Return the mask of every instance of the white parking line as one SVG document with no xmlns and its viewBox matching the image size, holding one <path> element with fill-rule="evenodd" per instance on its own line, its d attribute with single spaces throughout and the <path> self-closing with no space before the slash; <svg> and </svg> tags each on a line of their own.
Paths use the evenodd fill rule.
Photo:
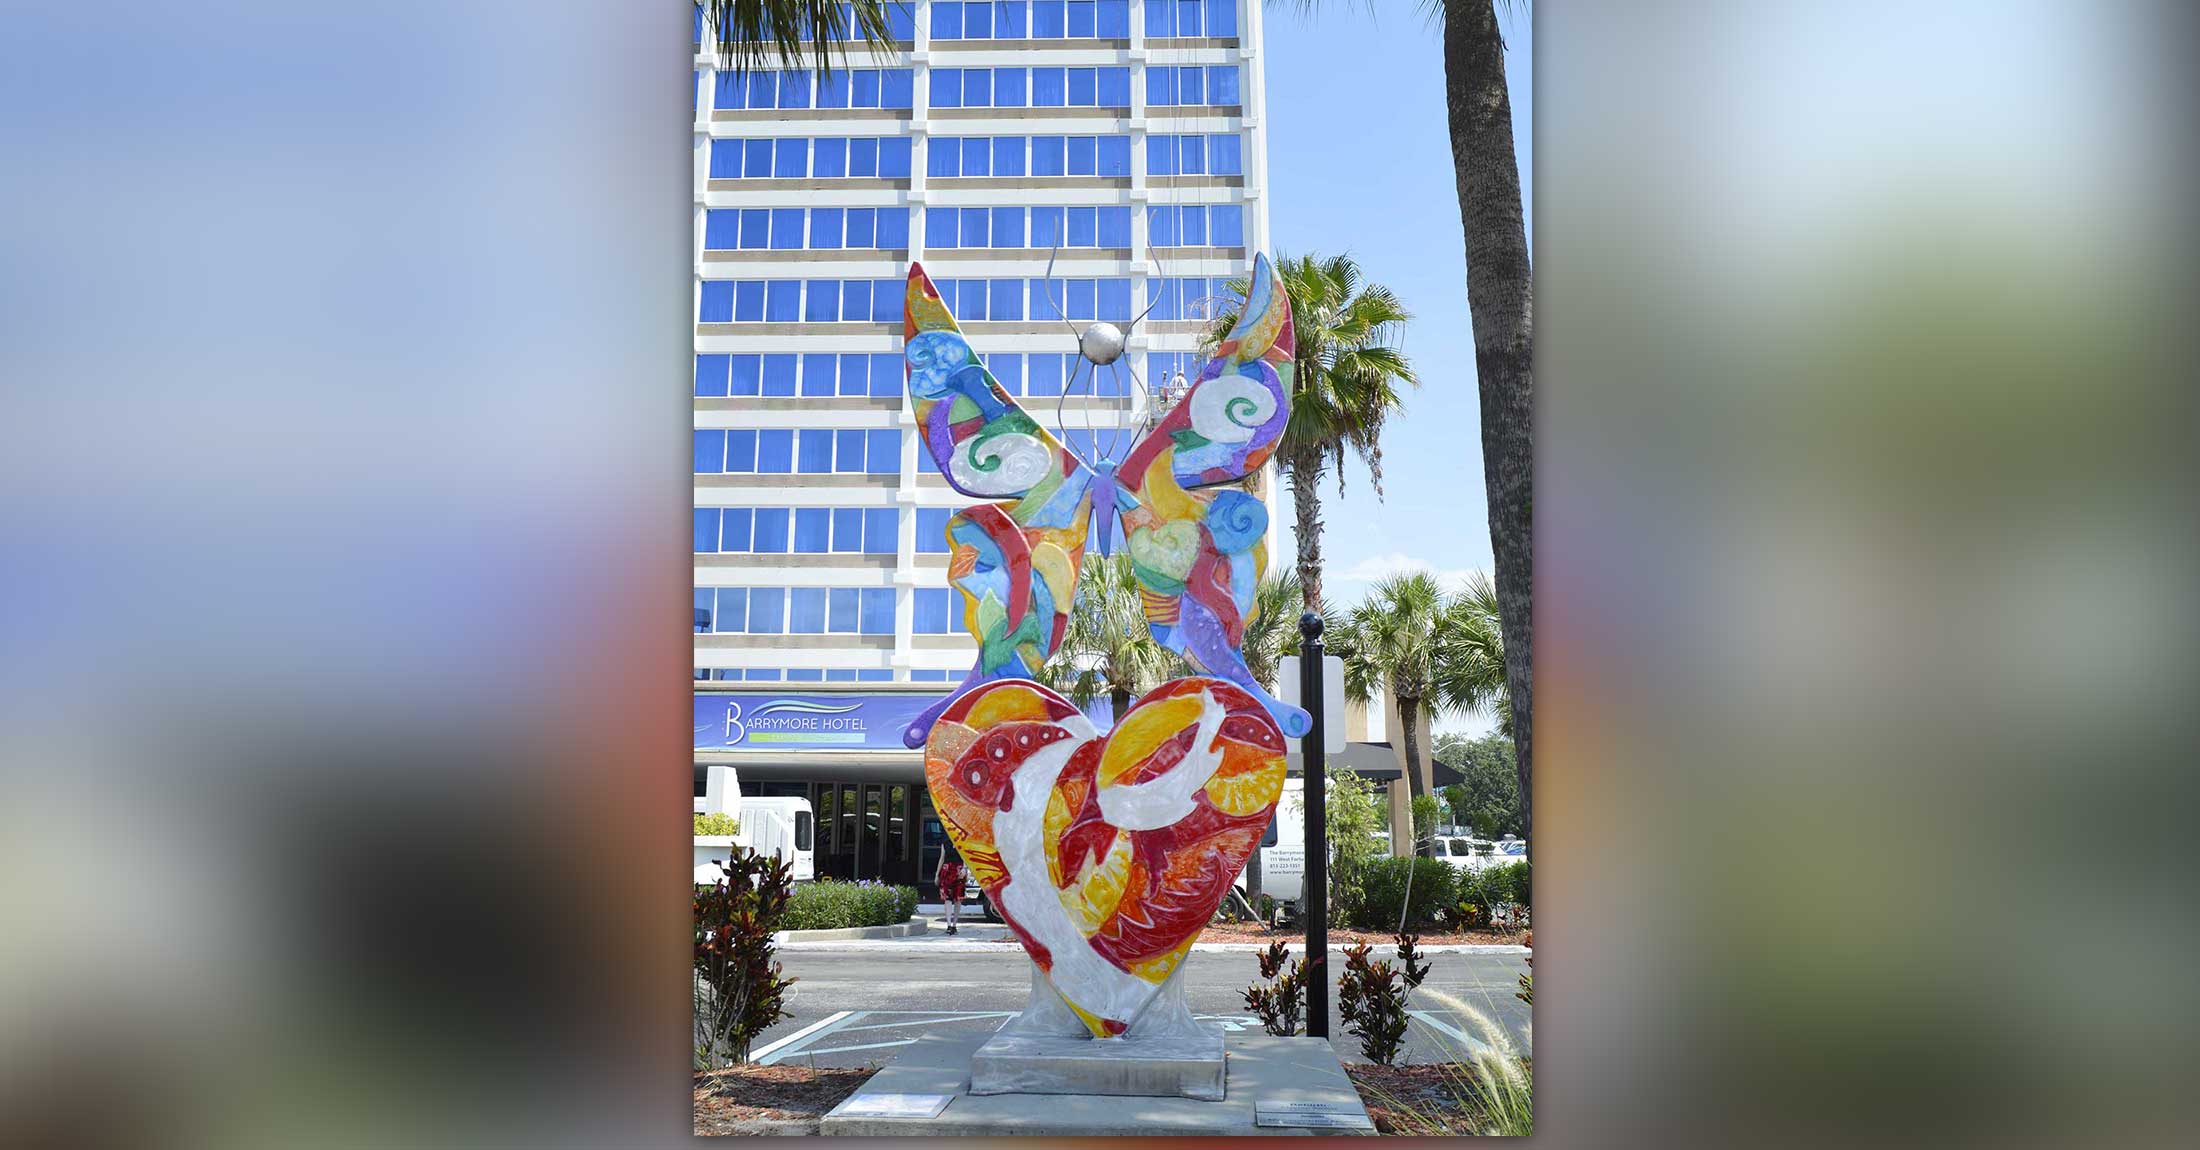
<svg viewBox="0 0 2200 1150">
<path fill-rule="evenodd" d="M 775 1063 L 780 1055 L 789 1045 L 809 1037 L 851 1017 L 854 1012 L 843 1010 L 827 1016 L 796 1032 L 777 1040 L 751 1055 L 751 1062 L 760 1065 L 770 1065 Z"/>
<path fill-rule="evenodd" d="M 912 1044 L 919 1040 L 914 1038 L 826 1049 L 813 1049 L 804 1052 L 812 1056 L 835 1054 L 846 1052 L 899 1046 Z"/>
<path fill-rule="evenodd" d="M 912 1026 L 926 1026 L 944 1023 L 996 1018 L 1007 1018 L 1016 1015 L 1016 1011 L 982 1011 L 935 1018 L 915 1019 L 837 1028 L 839 1033 Z M 885 1014 L 898 1012 L 869 1012 L 873 1014 Z"/>
<path fill-rule="evenodd" d="M 1468 1053 L 1478 1055 L 1495 1052 L 1487 1043 L 1460 1030 L 1440 1020 L 1431 1012 L 1419 1010 L 1408 1010 L 1407 1014 L 1427 1026 L 1455 1039 L 1464 1045 Z"/>
</svg>

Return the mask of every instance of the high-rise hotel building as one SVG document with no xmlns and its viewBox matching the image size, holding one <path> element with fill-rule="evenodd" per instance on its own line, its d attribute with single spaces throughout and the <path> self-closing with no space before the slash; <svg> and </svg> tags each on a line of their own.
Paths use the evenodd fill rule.
<svg viewBox="0 0 2200 1150">
<path fill-rule="evenodd" d="M 905 876 L 921 862 L 914 835 L 889 842 L 889 826 L 918 826 L 922 791 L 921 759 L 872 720 L 857 739 L 831 711 L 935 695 L 970 669 L 975 652 L 947 577 L 946 519 L 965 504 L 919 445 L 903 392 L 901 309 L 909 263 L 921 260 L 995 377 L 1084 457 L 1124 455 L 1152 408 L 1122 369 L 1133 367 L 1152 389 L 1197 375 L 1201 322 L 1268 239 L 1259 4 L 1248 0 L 921 0 L 895 12 L 892 55 L 857 50 L 824 81 L 799 70 L 720 74 L 710 37 L 697 33 L 694 140 L 694 601 L 698 763 L 739 762 L 745 788 L 809 795 L 825 838 L 845 829 L 860 841 L 819 846 L 819 873 L 830 873 L 828 850 L 854 854 L 845 874 Z M 1097 319 L 1132 329 L 1124 358 L 1094 378 L 1077 355 L 1074 331 Z M 760 707 L 790 700 L 803 705 L 781 709 L 784 741 L 757 741 Z M 874 808 L 869 784 L 838 814 L 841 776 L 889 784 Z M 732 722 L 719 704 L 747 704 Z"/>
</svg>

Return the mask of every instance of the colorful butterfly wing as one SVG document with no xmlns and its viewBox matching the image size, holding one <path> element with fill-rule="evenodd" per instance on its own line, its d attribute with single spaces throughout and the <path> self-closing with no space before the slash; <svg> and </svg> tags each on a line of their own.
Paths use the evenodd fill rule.
<svg viewBox="0 0 2200 1150">
<path fill-rule="evenodd" d="M 948 521 L 949 582 L 964 597 L 964 626 L 980 645 L 977 662 L 961 684 L 922 713 L 903 733 L 906 746 L 923 747 L 934 722 L 956 699 L 984 682 L 1000 679 L 1033 679 L 1060 643 L 1067 625 L 1090 520 L 1093 475 L 1078 459 L 1013 401 L 978 359 L 920 265 L 911 266 L 903 317 L 908 390 L 923 444 L 955 490 L 976 498 L 1007 499 L 966 508 Z"/>
<path fill-rule="evenodd" d="M 1266 567 L 1267 508 L 1262 501 L 1235 487 L 1215 487 L 1253 475 L 1271 456 L 1288 421 L 1294 343 L 1289 301 L 1265 256 L 1257 256 L 1243 314 L 1187 395 L 1140 441 L 1117 470 L 1125 545 L 1140 583 L 1144 608 L 1153 637 L 1207 673 L 1236 682 L 1254 694 L 1289 736 L 1302 736 L 1311 726 L 1307 712 L 1276 700 L 1253 678 L 1241 654 L 1246 628 L 1257 616 L 1256 586 Z"/>
</svg>

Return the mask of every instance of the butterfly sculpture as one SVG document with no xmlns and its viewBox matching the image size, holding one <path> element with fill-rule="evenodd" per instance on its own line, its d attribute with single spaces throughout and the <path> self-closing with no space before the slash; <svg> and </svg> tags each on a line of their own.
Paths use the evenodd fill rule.
<svg viewBox="0 0 2200 1150">
<path fill-rule="evenodd" d="M 1267 508 L 1235 485 L 1269 459 L 1288 421 L 1294 345 L 1289 303 L 1265 257 L 1257 257 L 1242 316 L 1186 394 L 1121 460 L 1082 460 L 1015 403 L 976 356 L 920 265 L 911 268 L 904 319 L 909 394 L 924 445 L 956 491 L 987 500 L 949 519 L 950 580 L 965 599 L 964 621 L 980 649 L 968 678 L 903 732 L 908 745 L 925 747 L 927 785 L 944 827 L 982 888 L 1074 1020 L 1066 1026 L 1098 1039 L 1198 1029 L 1179 996 L 1172 1019 L 1151 1008 L 1260 840 L 1285 782 L 1285 737 L 1305 734 L 1310 716 L 1271 697 L 1249 673 L 1241 651 L 1266 557 Z M 1152 635 L 1203 673 L 1166 682 L 1135 702 L 1104 735 L 1070 701 L 1034 680 L 1063 640 L 1089 532 L 1097 525 L 1104 553 L 1117 518 Z M 1034 1004 L 1010 1028 L 1052 1026 L 1035 988 Z"/>
<path fill-rule="evenodd" d="M 905 745 L 920 748 L 939 717 L 963 695 L 990 681 L 1035 679 L 1065 633 L 1089 531 L 1097 514 L 1102 554 L 1112 553 L 1109 518 L 1119 519 L 1152 636 L 1198 669 L 1244 689 L 1291 738 L 1304 735 L 1311 722 L 1305 711 L 1274 699 L 1250 674 L 1240 649 L 1256 610 L 1255 589 L 1266 565 L 1267 508 L 1234 484 L 1255 473 L 1272 455 L 1288 421 L 1294 346 L 1290 304 L 1265 256 L 1257 256 L 1240 319 L 1206 364 L 1188 393 L 1117 462 L 1081 459 L 1014 401 L 983 365 L 920 265 L 911 265 L 904 311 L 907 382 L 920 440 L 952 487 L 966 496 L 997 501 L 967 508 L 949 520 L 950 580 L 965 600 L 964 625 L 979 643 L 978 661 L 963 681 L 904 730 Z"/>
</svg>

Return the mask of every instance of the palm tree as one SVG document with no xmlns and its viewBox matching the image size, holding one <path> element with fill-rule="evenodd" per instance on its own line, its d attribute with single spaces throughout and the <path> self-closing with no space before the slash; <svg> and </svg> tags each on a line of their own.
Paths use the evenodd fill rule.
<svg viewBox="0 0 2200 1150">
<path fill-rule="evenodd" d="M 1487 706 L 1495 710 L 1499 732 L 1510 738 L 1513 734 L 1504 637 L 1499 600 L 1489 573 L 1478 571 L 1470 574 L 1462 591 L 1450 599 L 1440 631 L 1434 695 L 1446 710 L 1473 711 Z"/>
<path fill-rule="evenodd" d="M 838 0 L 697 0 L 696 7 L 709 23 L 704 33 L 716 44 L 721 71 L 740 73 L 775 67 L 788 70 L 809 68 L 821 76 L 829 75 L 835 58 L 844 59 L 850 46 L 857 42 L 877 51 L 893 52 L 887 12 L 900 5 L 890 0 L 856 0 L 845 4 Z"/>
<path fill-rule="evenodd" d="M 1378 497 L 1381 490 L 1380 432 L 1386 420 L 1403 406 L 1397 384 L 1418 385 L 1417 376 L 1393 340 L 1411 315 L 1389 288 L 1366 282 L 1357 263 L 1348 254 L 1323 258 L 1310 255 L 1280 259 L 1276 273 L 1291 303 L 1295 337 L 1291 414 L 1275 457 L 1288 477 L 1294 500 L 1297 525 L 1297 573 L 1305 611 L 1323 611 L 1319 479 L 1333 462 L 1342 491 L 1344 453 L 1349 448 L 1367 465 Z M 1227 308 L 1211 323 L 1205 343 L 1216 346 L 1237 323 L 1237 311 Z M 1242 301 L 1245 282 L 1229 285 Z"/>
<path fill-rule="evenodd" d="M 1465 239 L 1470 312 L 1475 341 L 1488 520 L 1496 571 L 1494 595 L 1503 621 L 1510 722 L 1514 734 L 1523 835 L 1532 827 L 1532 559 L 1533 289 L 1501 34 L 1493 0 L 1440 0 L 1449 128 Z"/>
<path fill-rule="evenodd" d="M 1136 697 L 1186 670 L 1181 658 L 1152 637 L 1145 618 L 1138 581 L 1128 554 L 1120 551 L 1111 558 L 1088 552 L 1083 560 L 1076 595 L 1061 645 L 1041 671 L 1041 681 L 1064 694 L 1082 709 L 1103 694 L 1110 699 L 1115 718 L 1121 718 Z"/>
<path fill-rule="evenodd" d="M 1455 712 L 1495 705 L 1505 717 L 1505 647 L 1494 590 L 1486 574 L 1470 578 L 1463 592 L 1451 594 L 1429 573 L 1408 573 L 1379 582 L 1337 629 L 1333 647 L 1344 660 L 1347 696 L 1364 703 L 1387 691 L 1392 701 L 1405 752 L 1409 796 L 1425 793 L 1418 725 L 1424 713 Z"/>
</svg>

